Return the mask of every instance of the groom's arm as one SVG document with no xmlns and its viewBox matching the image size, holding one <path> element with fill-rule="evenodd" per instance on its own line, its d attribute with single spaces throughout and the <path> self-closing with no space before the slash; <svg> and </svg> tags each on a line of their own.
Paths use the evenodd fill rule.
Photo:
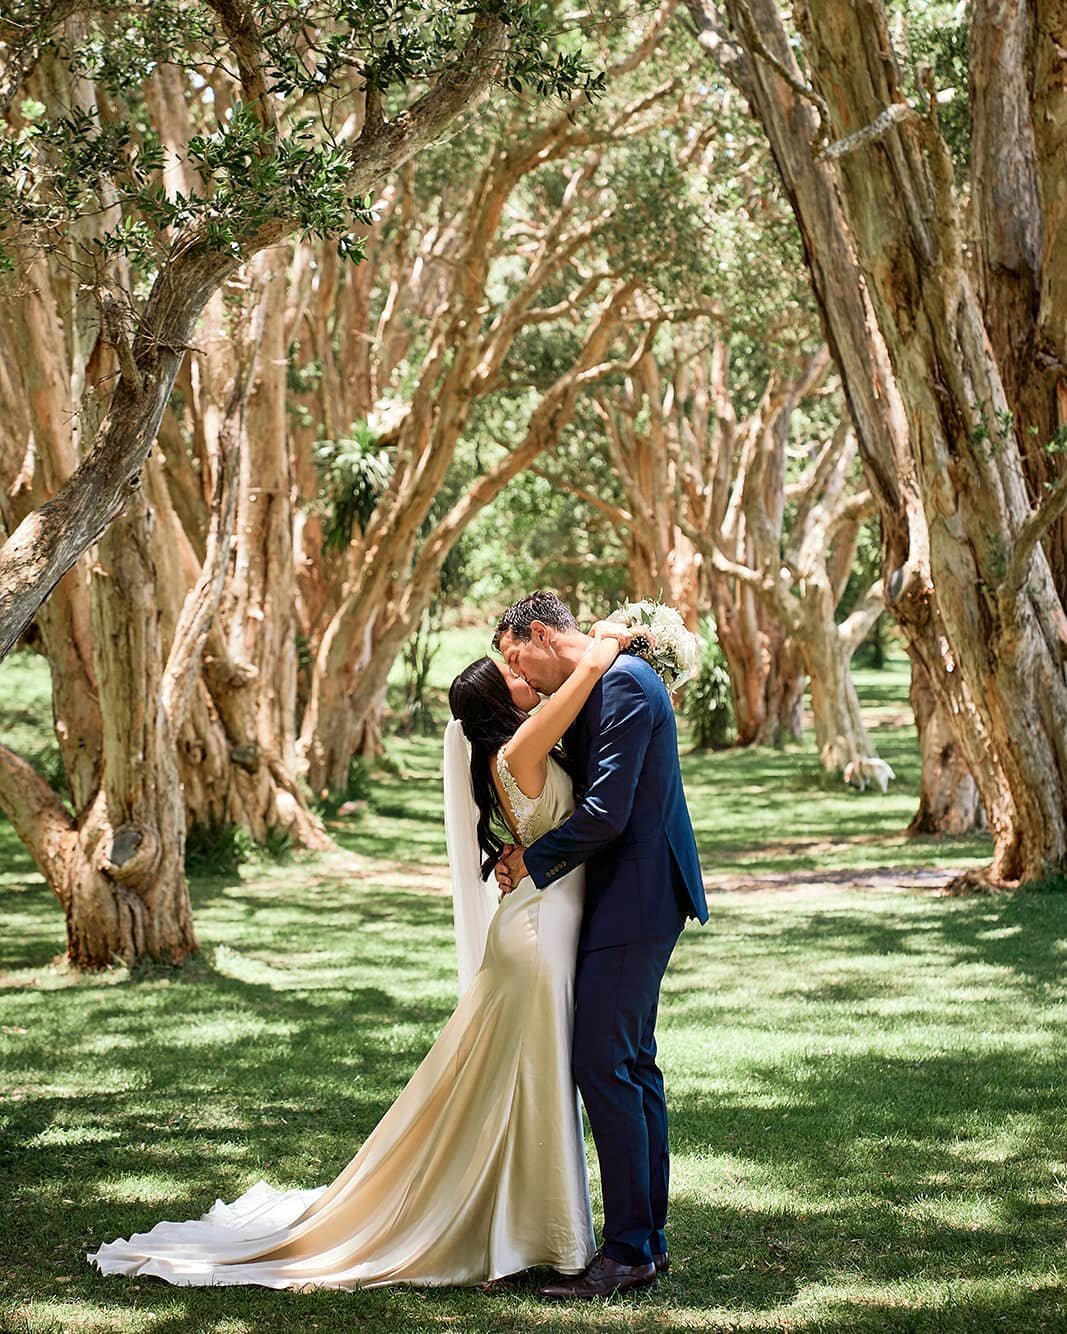
<svg viewBox="0 0 1067 1334">
<path fill-rule="evenodd" d="M 585 861 L 615 840 L 630 821 L 636 782 L 651 736 L 653 724 L 652 707 L 639 681 L 627 671 L 616 671 L 605 677 L 601 686 L 598 723 L 591 727 L 587 789 L 582 800 L 567 821 L 525 849 L 524 865 L 537 887 L 543 888 Z"/>
</svg>

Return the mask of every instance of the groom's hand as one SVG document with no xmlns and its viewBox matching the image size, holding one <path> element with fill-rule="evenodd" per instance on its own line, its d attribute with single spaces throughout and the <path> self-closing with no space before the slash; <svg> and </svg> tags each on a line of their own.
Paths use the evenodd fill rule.
<svg viewBox="0 0 1067 1334">
<path fill-rule="evenodd" d="M 495 867 L 495 875 L 502 897 L 513 890 L 527 873 L 523 857 L 525 849 L 520 845 L 506 844 Z"/>
</svg>

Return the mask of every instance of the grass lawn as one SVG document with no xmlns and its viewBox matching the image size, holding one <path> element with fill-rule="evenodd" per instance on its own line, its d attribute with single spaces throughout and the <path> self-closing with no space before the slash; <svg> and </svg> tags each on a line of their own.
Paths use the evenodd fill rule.
<svg viewBox="0 0 1067 1334">
<path fill-rule="evenodd" d="M 455 985 L 435 739 L 394 740 L 365 814 L 333 823 L 339 853 L 255 864 L 192 884 L 201 957 L 182 969 L 152 968 L 77 979 L 51 963 L 63 946 L 63 918 L 9 827 L 0 821 L 0 1259 L 0 1331 L 210 1331 L 227 1334 L 274 1330 L 460 1331 L 539 1330 L 1067 1330 L 1067 1107 L 1062 1078 L 1067 1006 L 1067 894 L 940 898 L 929 885 L 989 854 L 982 839 L 908 842 L 899 833 L 914 808 L 918 771 L 901 664 L 884 671 L 860 673 L 859 685 L 879 749 L 899 774 L 889 796 L 855 795 L 820 776 L 809 744 L 768 753 L 685 755 L 685 776 L 712 892 L 710 925 L 685 931 L 665 983 L 659 1033 L 672 1117 L 674 1271 L 651 1292 L 596 1305 L 549 1306 L 527 1288 L 511 1295 L 406 1289 L 300 1294 L 251 1289 L 185 1289 L 96 1275 L 83 1254 L 102 1240 L 194 1214 L 264 1178 L 284 1187 L 325 1183 L 343 1166 L 403 1085 L 450 1011 Z M 0 733 L 15 715 L 31 746 L 34 663 L 0 666 Z M 449 675 L 471 655 L 467 641 L 450 647 Z"/>
</svg>

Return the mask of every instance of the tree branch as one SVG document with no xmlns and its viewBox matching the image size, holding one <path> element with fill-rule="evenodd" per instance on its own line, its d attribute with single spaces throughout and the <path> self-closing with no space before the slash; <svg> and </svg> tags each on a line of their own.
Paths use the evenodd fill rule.
<svg viewBox="0 0 1067 1334">
<path fill-rule="evenodd" d="M 135 359 L 129 335 L 130 310 L 108 289 L 100 289 L 97 294 L 101 318 L 101 325 L 105 340 L 115 349 L 119 364 L 121 377 L 135 398 L 140 401 L 144 393 L 144 383 Z"/>
<path fill-rule="evenodd" d="M 920 120 L 919 113 L 907 103 L 893 103 L 885 108 L 873 121 L 855 132 L 825 146 L 815 156 L 815 161 L 824 161 L 838 158 L 884 136 L 892 128 L 901 121 L 914 118 Z"/>
<path fill-rule="evenodd" d="M 1018 532 L 1012 553 L 999 590 L 999 596 L 1005 606 L 1013 610 L 1029 574 L 1031 560 L 1038 542 L 1047 531 L 1067 510 L 1067 473 L 1063 474 L 1046 494 L 1038 509 L 1033 510 Z"/>
<path fill-rule="evenodd" d="M 547 481 L 554 486 L 567 492 L 605 515 L 613 522 L 621 526 L 629 526 L 633 521 L 633 515 L 624 508 L 607 501 L 581 486 L 560 477 L 551 475 L 537 465 L 529 467 L 527 471 Z"/>
<path fill-rule="evenodd" d="M 265 76 L 266 58 L 252 8 L 238 0 L 205 0 L 206 5 L 217 15 L 237 61 L 243 99 L 252 109 L 263 128 L 271 132 L 272 138 L 277 132 L 277 120 L 274 106 L 268 92 Z"/>
<path fill-rule="evenodd" d="M 769 65 L 792 90 L 814 107 L 818 117 L 818 126 L 815 142 L 822 144 L 828 139 L 831 121 L 827 103 L 813 87 L 794 75 L 768 48 L 745 0 L 731 0 L 731 9 L 737 19 L 747 50 Z"/>
<path fill-rule="evenodd" d="M 831 535 L 840 527 L 846 524 L 857 522 L 861 522 L 876 512 L 878 507 L 875 497 L 871 491 L 865 489 L 841 503 L 834 516 L 829 531 Z"/>
<path fill-rule="evenodd" d="M 720 13 L 704 0 L 686 0 L 686 6 L 692 26 L 691 30 L 697 42 L 728 75 L 741 91 L 748 95 L 751 87 L 751 73 L 750 62 L 746 52 L 730 35 Z"/>
<path fill-rule="evenodd" d="M 65 908 L 62 892 L 67 884 L 66 867 L 70 852 L 77 839 L 76 824 L 57 794 L 33 767 L 6 746 L 0 743 L 0 807 L 29 851 L 48 882 L 59 894 Z"/>
<path fill-rule="evenodd" d="M 507 27 L 501 19 L 478 15 L 467 41 L 451 66 L 421 98 L 388 121 L 367 127 L 353 146 L 350 155 L 350 185 L 354 194 L 365 193 L 387 171 L 395 170 L 437 137 L 455 117 L 489 86 L 499 69 L 508 45 Z"/>
<path fill-rule="evenodd" d="M 882 579 L 878 579 L 868 590 L 863 599 L 843 622 L 838 625 L 839 640 L 850 657 L 866 637 L 885 609 L 884 589 Z"/>
</svg>

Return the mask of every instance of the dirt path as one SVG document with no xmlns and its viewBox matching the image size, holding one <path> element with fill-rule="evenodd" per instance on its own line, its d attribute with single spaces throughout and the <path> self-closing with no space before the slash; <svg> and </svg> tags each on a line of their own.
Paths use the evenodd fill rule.
<svg viewBox="0 0 1067 1334">
<path fill-rule="evenodd" d="M 887 892 L 909 892 L 916 889 L 941 890 L 958 876 L 963 868 L 942 866 L 937 868 L 905 867 L 818 869 L 772 872 L 731 872 L 705 875 L 705 889 L 710 893 L 805 890 L 877 890 Z"/>
</svg>

